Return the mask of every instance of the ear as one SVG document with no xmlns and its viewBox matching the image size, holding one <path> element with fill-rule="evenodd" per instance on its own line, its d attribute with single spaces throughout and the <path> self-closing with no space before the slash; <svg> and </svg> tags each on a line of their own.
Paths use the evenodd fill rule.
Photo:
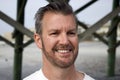
<svg viewBox="0 0 120 80">
<path fill-rule="evenodd" d="M 42 43 L 41 38 L 39 34 L 35 33 L 34 35 L 34 39 L 37 46 L 41 49 L 42 49 Z"/>
</svg>

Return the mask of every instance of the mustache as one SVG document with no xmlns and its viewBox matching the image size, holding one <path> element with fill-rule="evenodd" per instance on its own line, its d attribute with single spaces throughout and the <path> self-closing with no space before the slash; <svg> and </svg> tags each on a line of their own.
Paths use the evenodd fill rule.
<svg viewBox="0 0 120 80">
<path fill-rule="evenodd" d="M 51 50 L 56 51 L 60 49 L 63 50 L 61 49 L 69 50 L 73 50 L 75 48 L 71 45 L 70 44 L 66 45 L 58 45 L 56 46 Z"/>
</svg>

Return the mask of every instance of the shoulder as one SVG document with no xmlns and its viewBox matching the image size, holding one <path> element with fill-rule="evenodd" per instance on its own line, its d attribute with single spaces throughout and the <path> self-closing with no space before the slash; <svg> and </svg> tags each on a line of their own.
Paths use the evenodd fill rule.
<svg viewBox="0 0 120 80">
<path fill-rule="evenodd" d="M 84 79 L 82 80 L 95 80 L 95 79 L 88 75 L 84 73 Z"/>
<path fill-rule="evenodd" d="M 37 75 L 41 72 L 39 71 L 41 70 L 37 71 L 34 73 L 33 73 L 22 80 L 36 80 L 39 76 Z"/>
<path fill-rule="evenodd" d="M 83 72 L 80 72 L 80 71 L 78 72 L 79 73 L 79 77 L 81 77 L 83 80 L 96 80 L 95 79 Z M 80 76 L 80 75 L 82 75 Z"/>
<path fill-rule="evenodd" d="M 32 74 L 23 79 L 24 80 L 47 80 L 43 74 L 41 69 Z"/>
</svg>

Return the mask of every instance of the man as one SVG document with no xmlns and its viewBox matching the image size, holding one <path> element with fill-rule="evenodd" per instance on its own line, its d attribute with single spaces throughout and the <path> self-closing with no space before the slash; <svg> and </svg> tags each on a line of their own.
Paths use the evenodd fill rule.
<svg viewBox="0 0 120 80">
<path fill-rule="evenodd" d="M 71 7 L 71 6 L 66 3 L 62 2 L 51 2 L 51 3 L 44 7 L 40 8 L 36 14 L 35 19 L 36 19 L 35 24 L 36 32 L 34 35 L 35 42 L 37 45 L 42 51 L 43 64 L 42 68 L 38 71 L 32 74 L 23 80 L 94 80 L 94 79 L 84 73 L 77 71 L 76 71 L 74 63 L 78 54 L 78 38 L 77 29 L 76 18 Z"/>
</svg>

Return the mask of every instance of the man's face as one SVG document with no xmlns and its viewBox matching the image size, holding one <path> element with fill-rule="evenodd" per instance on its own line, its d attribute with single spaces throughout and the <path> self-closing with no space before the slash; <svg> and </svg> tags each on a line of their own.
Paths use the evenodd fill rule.
<svg viewBox="0 0 120 80">
<path fill-rule="evenodd" d="M 50 13 L 50 12 L 45 14 L 43 19 L 42 22 L 42 28 L 41 43 L 42 43 L 41 46 L 42 46 L 41 48 L 46 59 L 48 61 L 54 65 L 59 67 L 66 68 L 72 65 L 73 65 L 78 53 L 78 40 L 76 24 L 75 20 L 73 15 L 63 15 L 59 13 Z"/>
</svg>

